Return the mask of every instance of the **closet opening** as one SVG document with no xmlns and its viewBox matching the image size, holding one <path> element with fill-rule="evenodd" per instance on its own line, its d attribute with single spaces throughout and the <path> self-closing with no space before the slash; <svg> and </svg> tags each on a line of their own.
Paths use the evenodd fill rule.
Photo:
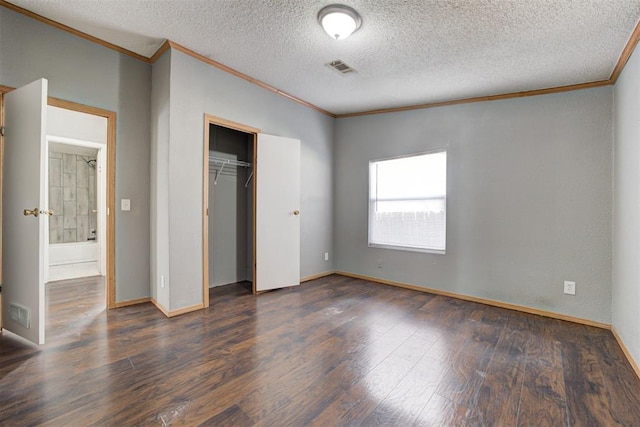
<svg viewBox="0 0 640 427">
<path fill-rule="evenodd" d="M 206 168 L 208 172 L 204 184 L 206 205 L 203 228 L 204 252 L 205 306 L 208 306 L 208 297 L 210 288 L 234 284 L 248 293 L 255 293 L 255 187 L 254 172 L 256 141 L 257 130 L 210 118 L 205 121 L 205 137 L 207 148 L 205 155 Z"/>
</svg>

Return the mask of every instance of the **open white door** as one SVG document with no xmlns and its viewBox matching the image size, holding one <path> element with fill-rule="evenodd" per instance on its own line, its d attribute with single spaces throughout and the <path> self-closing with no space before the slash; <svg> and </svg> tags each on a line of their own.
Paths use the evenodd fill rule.
<svg viewBox="0 0 640 427">
<path fill-rule="evenodd" d="M 300 140 L 262 134 L 258 134 L 256 161 L 256 285 L 256 290 L 260 291 L 300 285 Z"/>
<path fill-rule="evenodd" d="M 45 332 L 44 287 L 45 229 L 48 223 L 47 190 L 41 187 L 41 174 L 47 174 L 46 110 L 48 80 L 42 79 L 5 94 L 5 110 L 3 216 L 3 251 L 2 318 L 4 328 L 37 344 L 45 344 Z"/>
</svg>

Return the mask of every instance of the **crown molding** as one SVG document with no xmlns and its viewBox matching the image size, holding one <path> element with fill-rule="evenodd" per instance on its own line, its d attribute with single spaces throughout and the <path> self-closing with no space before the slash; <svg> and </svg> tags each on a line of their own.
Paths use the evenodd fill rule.
<svg viewBox="0 0 640 427">
<path fill-rule="evenodd" d="M 340 114 L 335 115 L 338 118 L 345 118 L 369 115 L 398 112 L 447 106 L 463 104 L 501 100 L 525 97 L 551 94 L 611 85 L 611 80 L 603 80 L 601 81 L 591 82 L 578 84 L 519 92 L 485 96 L 429 103 L 424 104 L 390 108 L 370 110 L 359 112 Z"/>
<path fill-rule="evenodd" d="M 617 80 L 620 75 L 638 43 L 640 39 L 640 21 L 639 21 L 626 44 L 610 77 L 609 80 L 611 84 L 615 84 Z"/>
<path fill-rule="evenodd" d="M 165 39 L 163 43 L 156 51 L 147 61 L 148 63 L 152 64 L 156 62 L 164 53 L 170 49 L 171 45 L 170 41 Z"/>
<path fill-rule="evenodd" d="M 168 41 L 170 48 L 181 52 L 198 60 L 249 82 L 281 96 L 295 102 L 315 110 L 331 117 L 336 117 L 336 115 L 330 112 L 294 96 L 275 87 L 249 76 L 223 64 L 198 53 L 190 49 L 172 41 Z"/>
</svg>

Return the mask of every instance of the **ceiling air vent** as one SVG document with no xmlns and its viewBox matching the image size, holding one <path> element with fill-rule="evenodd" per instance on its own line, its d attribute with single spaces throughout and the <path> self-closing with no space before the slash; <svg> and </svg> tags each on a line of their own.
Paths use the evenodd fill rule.
<svg viewBox="0 0 640 427">
<path fill-rule="evenodd" d="M 353 68 L 346 64 L 341 60 L 335 60 L 331 62 L 330 62 L 326 65 L 334 69 L 342 74 L 347 74 L 355 71 Z"/>
</svg>

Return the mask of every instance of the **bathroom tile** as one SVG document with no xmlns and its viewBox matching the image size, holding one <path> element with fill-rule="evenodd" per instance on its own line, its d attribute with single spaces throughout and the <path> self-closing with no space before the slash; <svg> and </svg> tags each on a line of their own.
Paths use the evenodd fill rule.
<svg viewBox="0 0 640 427">
<path fill-rule="evenodd" d="M 92 202 L 96 200 L 96 185 L 95 176 L 91 175 L 89 175 L 89 201 Z M 90 205 L 93 206 L 95 205 Z"/>
<path fill-rule="evenodd" d="M 77 215 L 88 215 L 89 211 L 89 203 L 88 188 L 77 188 Z"/>
<path fill-rule="evenodd" d="M 78 159 L 76 166 L 77 174 L 77 178 L 76 182 L 77 184 L 77 188 L 88 188 L 89 183 L 88 178 L 88 166 L 86 162 L 78 155 Z"/>
<path fill-rule="evenodd" d="M 54 215 L 63 215 L 63 187 L 50 187 L 49 192 L 49 209 L 52 209 L 54 211 Z"/>
<path fill-rule="evenodd" d="M 63 154 L 62 153 L 50 151 L 49 153 L 49 157 L 52 158 L 61 159 L 63 158 Z"/>
<path fill-rule="evenodd" d="M 89 225 L 90 229 L 97 230 L 97 213 L 95 212 L 90 212 L 89 215 Z"/>
<path fill-rule="evenodd" d="M 75 174 L 76 172 L 76 157 L 75 155 L 67 154 L 63 154 L 63 171 L 66 175 L 66 173 L 70 173 Z"/>
<path fill-rule="evenodd" d="M 50 230 L 49 241 L 50 244 L 64 243 L 63 242 L 62 234 L 57 230 Z"/>
<path fill-rule="evenodd" d="M 62 187 L 62 159 L 56 158 L 49 158 L 49 186 Z"/>
<path fill-rule="evenodd" d="M 64 229 L 76 229 L 76 201 L 64 201 L 64 212 L 63 216 L 64 220 Z"/>
<path fill-rule="evenodd" d="M 74 228 L 75 229 L 64 230 L 63 238 L 63 242 L 66 243 L 76 242 L 77 241 L 76 234 L 76 229 Z"/>
<path fill-rule="evenodd" d="M 88 215 L 77 215 L 77 241 L 80 242 L 87 241 L 89 234 L 89 224 Z"/>
<path fill-rule="evenodd" d="M 63 243 L 63 230 L 64 232 L 63 223 L 63 217 L 55 215 L 49 218 L 49 239 L 50 243 Z"/>
<path fill-rule="evenodd" d="M 63 192 L 64 196 L 64 201 L 76 201 L 76 174 L 70 174 L 64 173 L 64 180 L 63 184 L 64 188 Z"/>
</svg>

